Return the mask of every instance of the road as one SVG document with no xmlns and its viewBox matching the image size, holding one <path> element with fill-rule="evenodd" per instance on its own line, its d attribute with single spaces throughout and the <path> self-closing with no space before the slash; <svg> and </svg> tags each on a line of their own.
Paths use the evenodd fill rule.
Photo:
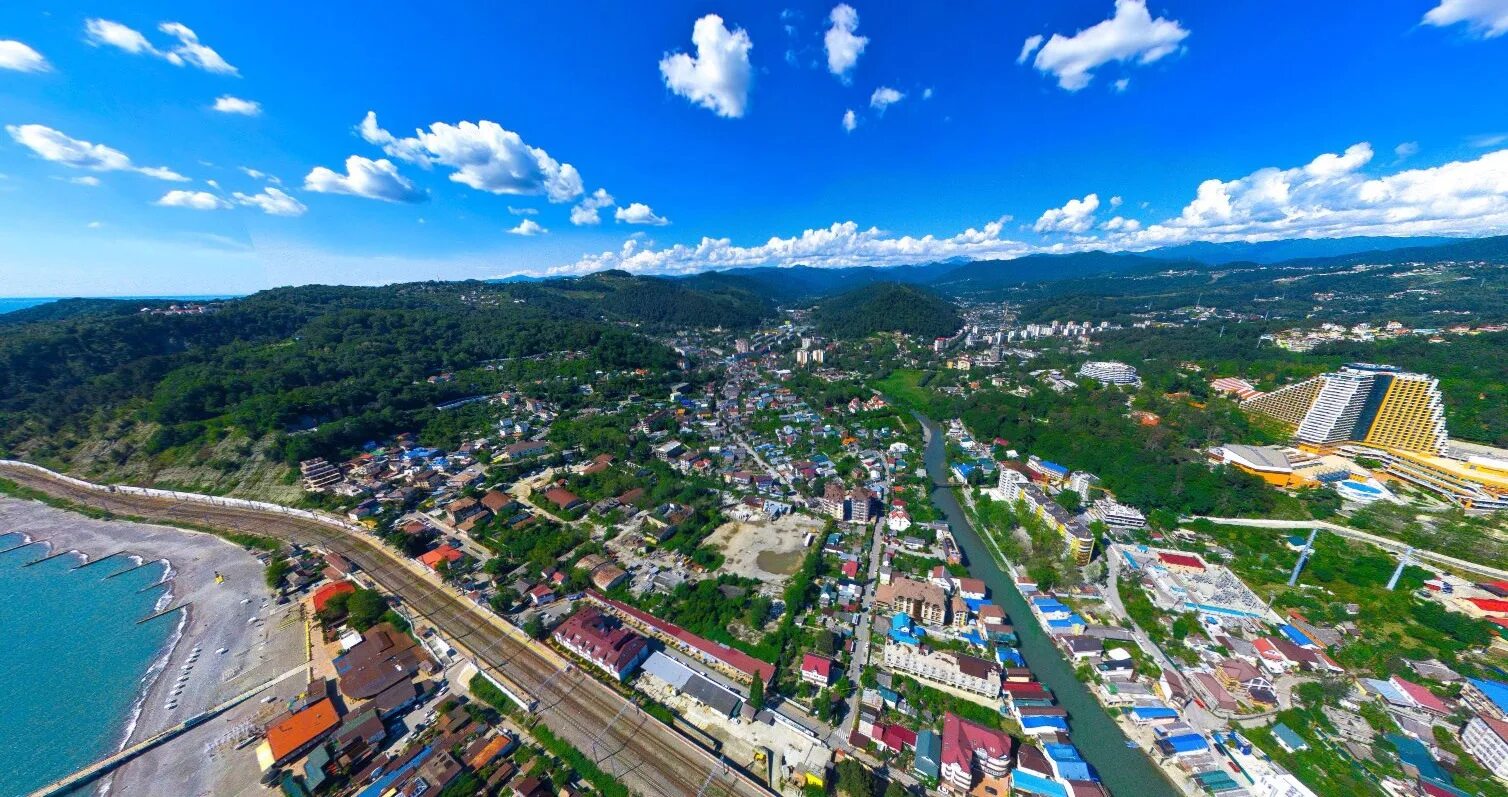
<svg viewBox="0 0 1508 797">
<path fill-rule="evenodd" d="M 318 522 L 262 510 L 87 489 L 44 473 L 7 463 L 0 463 L 0 474 L 22 485 L 78 504 L 151 520 L 185 522 L 268 536 L 336 552 L 356 564 L 366 576 L 400 599 L 405 610 L 429 623 L 492 677 L 526 691 L 539 701 L 535 714 L 547 728 L 594 759 L 605 772 L 644 795 L 768 795 L 770 791 L 638 709 L 631 703 L 578 668 L 562 666 L 563 660 L 544 646 L 528 641 L 521 633 L 367 535 L 338 529 Z"/>
<path fill-rule="evenodd" d="M 1409 551 L 1415 560 L 1429 561 L 1466 572 L 1480 574 L 1492 579 L 1508 579 L 1508 570 L 1468 561 L 1444 554 L 1410 546 L 1402 542 L 1326 521 L 1316 520 L 1298 521 L 1249 518 L 1228 518 L 1197 516 L 1186 520 L 1207 520 L 1217 524 L 1246 526 L 1271 529 L 1302 530 L 1322 528 L 1347 539 L 1365 542 L 1398 554 Z"/>
</svg>

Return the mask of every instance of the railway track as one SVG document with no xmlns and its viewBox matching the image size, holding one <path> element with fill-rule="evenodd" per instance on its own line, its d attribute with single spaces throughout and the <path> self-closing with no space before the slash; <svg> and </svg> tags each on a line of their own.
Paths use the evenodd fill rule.
<svg viewBox="0 0 1508 797">
<path fill-rule="evenodd" d="M 88 489 L 43 473 L 0 463 L 0 474 L 22 485 L 81 505 L 151 520 L 179 521 L 262 535 L 337 552 L 351 561 L 382 588 L 399 597 L 408 611 L 423 618 L 491 675 L 519 687 L 537 701 L 535 714 L 546 727 L 596 762 L 600 768 L 638 794 L 660 796 L 739 797 L 770 794 L 770 790 L 640 710 L 634 704 L 577 668 L 561 668 L 558 655 L 506 632 L 499 619 L 420 575 L 380 544 L 355 532 L 345 532 L 318 522 L 252 509 Z"/>
</svg>

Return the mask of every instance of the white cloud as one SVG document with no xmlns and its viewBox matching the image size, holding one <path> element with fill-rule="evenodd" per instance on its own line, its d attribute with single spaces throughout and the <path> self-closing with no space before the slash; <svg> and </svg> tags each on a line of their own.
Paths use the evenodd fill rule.
<svg viewBox="0 0 1508 797">
<path fill-rule="evenodd" d="M 533 216 L 538 214 L 538 209 L 530 207 L 515 207 L 510 205 L 506 208 L 509 214 L 517 216 Z"/>
<path fill-rule="evenodd" d="M 419 128 L 413 138 L 398 138 L 378 126 L 374 112 L 369 112 L 357 128 L 366 141 L 380 146 L 391 156 L 425 166 L 437 164 L 452 168 L 451 180 L 476 189 L 496 194 L 527 195 L 544 194 L 551 203 L 567 202 L 584 193 L 581 176 L 573 165 L 555 160 L 545 150 L 528 145 L 518 134 L 488 120 L 451 124 L 440 122 L 432 123 L 427 131 Z"/>
<path fill-rule="evenodd" d="M 70 167 L 99 172 L 118 171 L 132 171 L 159 179 L 179 182 L 188 181 L 186 177 L 166 167 L 136 167 L 124 153 L 107 146 L 71 138 L 57 130 L 38 124 L 7 125 L 5 129 L 16 142 L 30 149 L 37 155 L 45 160 Z"/>
<path fill-rule="evenodd" d="M 1142 223 L 1137 220 L 1119 216 L 1115 216 L 1101 226 L 1105 230 L 1115 232 L 1133 232 L 1140 229 Z"/>
<path fill-rule="evenodd" d="M 709 14 L 697 20 L 693 27 L 692 40 L 696 50 L 695 57 L 684 53 L 666 54 L 659 63 L 659 69 L 666 85 L 673 92 L 726 118 L 739 118 L 745 114 L 752 77 L 752 68 L 748 57 L 753 43 L 744 29 L 728 30 L 720 16 Z"/>
<path fill-rule="evenodd" d="M 1403 160 L 1411 157 L 1417 154 L 1420 150 L 1419 142 L 1410 141 L 1398 144 L 1394 149 L 1394 153 L 1398 160 Z"/>
<path fill-rule="evenodd" d="M 1055 34 L 1037 51 L 1033 65 L 1037 70 L 1055 75 L 1061 88 L 1070 91 L 1078 91 L 1090 83 L 1095 69 L 1111 61 L 1149 64 L 1175 52 L 1190 33 L 1176 21 L 1165 18 L 1152 19 L 1144 0 L 1116 0 L 1114 16 L 1077 32 L 1072 37 Z M 1023 47 L 1023 57 L 1030 51 Z"/>
<path fill-rule="evenodd" d="M 1427 11 L 1422 20 L 1424 24 L 1440 27 L 1445 27 L 1465 22 L 1473 33 L 1484 38 L 1493 38 L 1508 32 L 1508 3 L 1503 0 L 1440 0 L 1439 5 Z"/>
<path fill-rule="evenodd" d="M 619 207 L 615 212 L 615 219 L 620 222 L 639 225 L 664 226 L 669 224 L 669 219 L 655 214 L 648 205 L 636 202 L 624 207 Z"/>
<path fill-rule="evenodd" d="M 305 189 L 313 192 L 343 194 L 394 202 L 420 202 L 426 199 L 426 195 L 400 174 L 395 165 L 385 159 L 372 160 L 352 154 L 345 162 L 346 174 L 341 174 L 324 167 L 315 167 L 305 178 Z"/>
<path fill-rule="evenodd" d="M 97 229 L 103 227 L 102 222 L 95 220 L 97 221 L 90 221 L 86 226 L 87 228 L 92 229 Z"/>
<path fill-rule="evenodd" d="M 867 37 L 856 35 L 859 22 L 858 12 L 851 6 L 843 3 L 833 7 L 829 18 L 831 23 L 824 36 L 824 42 L 829 72 L 847 81 L 849 71 L 854 67 L 869 41 Z"/>
<path fill-rule="evenodd" d="M 159 25 L 159 30 L 177 39 L 179 43 L 168 51 L 166 57 L 168 61 L 176 65 L 188 64 L 213 73 L 237 75 L 239 71 L 223 59 L 216 51 L 200 42 L 195 32 L 179 22 L 166 22 Z"/>
<path fill-rule="evenodd" d="M 177 66 L 192 66 L 211 73 L 237 75 L 238 71 L 214 50 L 200 41 L 196 33 L 180 22 L 163 22 L 158 27 L 159 31 L 176 39 L 177 43 L 162 49 L 157 48 L 139 31 L 117 22 L 98 18 L 85 20 L 86 41 L 95 46 L 110 46 L 132 54 L 143 54 L 163 59 Z"/>
<path fill-rule="evenodd" d="M 51 71 L 51 66 L 41 54 L 29 46 L 19 41 L 0 39 L 0 69 L 35 73 Z"/>
<path fill-rule="evenodd" d="M 202 211 L 228 209 L 233 206 L 229 202 L 211 193 L 200 191 L 173 190 L 166 193 L 153 204 L 160 206 L 182 208 Z"/>
<path fill-rule="evenodd" d="M 928 87 L 923 90 L 922 99 L 927 100 L 931 99 L 934 93 L 933 87 Z"/>
<path fill-rule="evenodd" d="M 525 218 L 516 226 L 508 231 L 511 234 L 523 236 L 534 236 L 544 234 L 549 231 L 532 219 Z"/>
<path fill-rule="evenodd" d="M 1406 170 L 1371 178 L 1360 171 L 1372 158 L 1371 146 L 1362 142 L 1339 154 L 1323 154 L 1304 166 L 1283 169 L 1268 167 L 1234 180 L 1205 180 L 1179 216 L 1147 226 L 1134 234 L 1112 237 L 1111 243 L 1122 248 L 1142 248 L 1194 240 L 1232 241 L 1306 237 L 1319 238 L 1358 235 L 1479 235 L 1508 233 L 1508 150 L 1493 151 L 1471 161 L 1457 161 L 1430 168 Z"/>
<path fill-rule="evenodd" d="M 241 205 L 255 207 L 270 215 L 293 217 L 302 216 L 308 208 L 295 198 L 277 188 L 268 186 L 261 193 L 248 195 L 244 193 L 237 192 L 233 194 L 234 199 Z"/>
<path fill-rule="evenodd" d="M 569 216 L 570 222 L 575 226 L 596 225 L 601 221 L 599 213 L 601 209 L 613 206 L 615 202 L 614 198 L 602 187 L 585 197 L 575 206 L 571 210 Z"/>
<path fill-rule="evenodd" d="M 1116 208 L 1123 204 L 1123 197 L 1117 195 L 1110 197 L 1108 203 L 1110 208 Z"/>
<path fill-rule="evenodd" d="M 842 120 L 842 125 L 845 131 L 852 132 L 857 126 L 858 122 L 854 110 L 848 108 L 843 115 Z"/>
<path fill-rule="evenodd" d="M 1114 90 L 1118 93 L 1124 93 L 1127 89 L 1129 85 L 1129 78 L 1120 78 L 1113 82 Z"/>
<path fill-rule="evenodd" d="M 250 116 L 257 116 L 261 114 L 262 109 L 259 102 L 239 98 L 229 95 L 223 95 L 218 97 L 213 105 L 212 110 L 223 113 Z"/>
<path fill-rule="evenodd" d="M 102 184 L 99 178 L 92 176 L 82 176 L 69 179 L 70 184 L 80 185 L 90 187 L 97 187 Z"/>
<path fill-rule="evenodd" d="M 882 112 L 890 106 L 903 100 L 906 95 L 902 92 L 890 87 L 881 86 L 872 93 L 870 100 L 870 107 Z"/>
<path fill-rule="evenodd" d="M 1049 209 L 1042 214 L 1032 228 L 1039 233 L 1050 232 L 1082 233 L 1088 231 L 1094 224 L 1094 214 L 1101 202 L 1096 194 L 1092 193 L 1081 199 L 1070 199 L 1063 207 Z"/>
<path fill-rule="evenodd" d="M 238 169 L 253 179 L 261 180 L 269 176 L 265 173 L 256 169 L 244 166 L 242 166 Z"/>
<path fill-rule="evenodd" d="M 1017 64 L 1024 64 L 1028 59 L 1041 45 L 1044 39 L 1043 35 L 1032 35 L 1025 40 L 1016 61 Z"/>
<path fill-rule="evenodd" d="M 578 262 L 549 269 L 552 274 L 578 274 L 618 267 L 636 273 L 681 273 L 759 265 L 832 267 L 858 265 L 887 265 L 935 261 L 955 257 L 986 258 L 1019 256 L 1030 251 L 1027 245 L 1000 237 L 1008 217 L 1002 217 L 977 229 L 971 228 L 946 238 L 897 236 L 877 228 L 861 229 L 852 221 L 837 223 L 823 229 L 810 229 L 790 238 L 773 237 L 756 246 L 734 246 L 730 240 L 705 237 L 695 245 L 678 244 L 664 249 L 649 249 L 636 239 L 627 240 L 621 249 L 583 257 Z"/>
<path fill-rule="evenodd" d="M 1480 134 L 1467 137 L 1467 144 L 1473 148 L 1484 149 L 1496 147 L 1508 141 L 1508 133 L 1494 133 L 1490 134 Z"/>
</svg>

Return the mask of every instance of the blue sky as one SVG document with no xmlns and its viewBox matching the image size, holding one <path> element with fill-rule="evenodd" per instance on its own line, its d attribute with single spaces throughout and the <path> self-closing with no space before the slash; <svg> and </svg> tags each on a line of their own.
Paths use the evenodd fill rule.
<svg viewBox="0 0 1508 797">
<path fill-rule="evenodd" d="M 1354 3 L 1101 0 L 1057 3 L 869 4 L 653 3 L 534 4 L 453 10 L 374 4 L 6 4 L 0 18 L 0 294 L 81 295 L 238 292 L 305 282 L 357 284 L 587 271 L 611 266 L 656 274 L 753 264 L 874 265 L 1088 248 L 1143 249 L 1173 242 L 1362 234 L 1491 234 L 1508 232 L 1508 0 Z"/>
</svg>

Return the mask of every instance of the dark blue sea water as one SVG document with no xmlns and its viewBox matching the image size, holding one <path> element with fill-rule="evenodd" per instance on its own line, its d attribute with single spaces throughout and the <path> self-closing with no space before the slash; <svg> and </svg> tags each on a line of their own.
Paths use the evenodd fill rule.
<svg viewBox="0 0 1508 797">
<path fill-rule="evenodd" d="M 56 301 L 62 297 L 0 297 L 0 314 L 11 312 Z M 101 297 L 126 300 L 169 300 L 192 301 L 207 301 L 239 298 L 235 295 L 185 295 L 183 296 L 139 296 Z"/>
<path fill-rule="evenodd" d="M 79 557 L 63 556 L 29 567 L 22 566 L 45 555 L 46 547 L 35 545 L 0 554 L 0 626 L 6 637 L 0 648 L 0 773 L 0 796 L 23 795 L 118 749 L 134 717 L 145 679 L 177 629 L 179 612 L 141 625 L 135 621 L 151 614 L 166 588 L 153 586 L 164 574 L 164 565 L 155 564 L 112 578 L 107 577 L 134 567 L 134 560 L 118 556 L 78 570 Z M 19 536 L 0 534 L 0 551 L 21 543 Z"/>
</svg>

